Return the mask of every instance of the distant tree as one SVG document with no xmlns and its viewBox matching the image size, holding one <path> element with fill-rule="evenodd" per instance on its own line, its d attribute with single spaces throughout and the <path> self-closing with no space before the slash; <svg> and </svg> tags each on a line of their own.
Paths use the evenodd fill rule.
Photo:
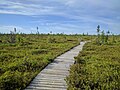
<svg viewBox="0 0 120 90">
<path fill-rule="evenodd" d="M 96 44 L 100 44 L 100 25 L 98 25 L 97 28 L 97 33 L 98 33 L 96 42 L 98 43 Z"/>
<path fill-rule="evenodd" d="M 97 32 L 99 35 L 100 29 L 100 25 L 98 25 L 97 28 Z"/>
<path fill-rule="evenodd" d="M 104 44 L 105 38 L 105 36 L 104 29 L 101 33 L 101 38 L 102 44 Z"/>
<path fill-rule="evenodd" d="M 52 34 L 52 31 L 50 31 L 50 34 Z"/>
<path fill-rule="evenodd" d="M 15 43 L 16 41 L 16 33 L 17 29 L 15 28 L 14 27 L 14 31 L 10 31 L 10 43 Z"/>
<path fill-rule="evenodd" d="M 110 31 L 108 29 L 107 34 L 110 34 Z"/>
<path fill-rule="evenodd" d="M 14 30 L 14 34 L 16 34 L 17 29 L 15 27 Z"/>
<path fill-rule="evenodd" d="M 84 32 L 83 35 L 84 36 L 85 36 Z"/>
<path fill-rule="evenodd" d="M 39 30 L 38 26 L 36 29 L 37 29 L 37 33 L 35 34 L 39 34 L 38 28 Z"/>
<path fill-rule="evenodd" d="M 105 41 L 107 44 L 108 40 L 108 36 L 109 38 L 110 31 L 109 30 L 106 32 L 107 34 L 105 38 Z"/>
<path fill-rule="evenodd" d="M 37 32 L 39 28 L 37 26 Z"/>
</svg>

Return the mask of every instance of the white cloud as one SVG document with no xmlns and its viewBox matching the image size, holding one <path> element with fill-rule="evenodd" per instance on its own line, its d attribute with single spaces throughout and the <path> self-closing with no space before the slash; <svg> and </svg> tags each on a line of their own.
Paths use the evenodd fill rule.
<svg viewBox="0 0 120 90">
<path fill-rule="evenodd" d="M 0 8 L 4 8 L 0 10 L 0 13 L 6 13 L 10 14 L 8 13 L 15 14 L 30 15 L 36 15 L 45 14 L 51 12 L 52 12 L 53 8 L 53 7 L 48 6 L 44 6 L 41 4 L 29 4 L 17 2 L 9 1 L 5 0 L 1 0 L 3 1 L 0 1 L 1 2 L 0 5 L 1 5 Z"/>
<path fill-rule="evenodd" d="M 0 13 L 9 14 L 16 14 L 25 15 L 29 15 L 35 18 L 39 18 L 38 20 L 32 21 L 30 22 L 33 23 L 39 23 L 43 22 L 43 26 L 48 22 L 52 22 L 47 25 L 48 26 L 55 26 L 54 29 L 58 30 L 62 30 L 62 29 L 67 31 L 69 28 L 71 32 L 74 29 L 78 30 L 80 29 L 84 30 L 91 29 L 89 30 L 93 31 L 94 27 L 92 26 L 98 24 L 110 25 L 113 27 L 110 28 L 117 27 L 120 25 L 120 5 L 119 6 L 120 1 L 118 0 L 111 0 L 107 1 L 103 0 L 23 0 L 1 0 L 0 3 Z M 64 17 L 65 19 L 60 20 L 56 20 L 55 22 L 54 17 L 49 16 L 51 15 L 55 15 L 60 17 Z M 46 16 L 50 17 L 50 18 L 45 18 L 44 20 L 40 20 L 43 18 L 39 16 Z M 81 25 L 80 27 L 81 23 L 85 24 L 82 27 Z M 118 28 L 114 28 L 115 30 Z M 93 25 L 91 25 L 92 23 Z M 86 24 L 86 28 L 85 26 Z M 4 29 L 5 31 L 5 28 Z"/>
<path fill-rule="evenodd" d="M 11 25 L 0 25 L 0 33 L 10 33 L 10 31 L 14 31 L 14 27 L 15 28 L 17 29 L 17 33 L 22 33 L 20 32 L 27 33 L 31 33 L 31 30 L 29 28 L 25 27 L 24 28 L 19 26 Z M 29 30 L 29 31 L 28 32 L 28 30 Z"/>
<path fill-rule="evenodd" d="M 108 1 L 100 0 L 56 0 L 58 1 L 54 0 L 49 0 L 51 1 L 46 0 L 42 1 L 44 0 L 24 0 L 26 1 L 18 0 L 11 1 L 9 0 L 1 0 L 0 3 L 0 8 L 3 8 L 0 11 L 0 13 L 8 13 L 15 14 L 32 15 L 61 15 L 63 16 L 71 14 L 71 15 L 75 16 L 79 16 L 83 14 L 84 15 L 88 14 L 89 15 L 94 15 L 95 12 L 98 15 L 102 15 L 106 14 L 106 11 L 110 13 L 112 9 L 113 10 L 115 11 L 113 11 L 112 12 L 113 15 L 113 12 L 116 12 L 116 10 L 120 9 L 119 2 L 120 2 L 119 0 L 113 1 L 114 0 L 109 0 L 109 3 Z"/>
</svg>

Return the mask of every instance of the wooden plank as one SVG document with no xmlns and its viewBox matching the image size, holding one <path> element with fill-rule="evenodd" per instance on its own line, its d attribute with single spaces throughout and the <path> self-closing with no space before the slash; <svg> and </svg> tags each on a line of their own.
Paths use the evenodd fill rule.
<svg viewBox="0 0 120 90">
<path fill-rule="evenodd" d="M 72 65 L 74 62 L 74 57 L 78 55 L 79 51 L 81 51 L 83 46 L 85 43 L 86 42 L 81 42 L 81 44 L 75 47 L 69 51 L 59 56 L 50 64 L 37 75 L 30 84 L 25 90 L 67 90 L 67 86 L 65 80 L 64 80 L 69 73 L 70 65 Z"/>
</svg>

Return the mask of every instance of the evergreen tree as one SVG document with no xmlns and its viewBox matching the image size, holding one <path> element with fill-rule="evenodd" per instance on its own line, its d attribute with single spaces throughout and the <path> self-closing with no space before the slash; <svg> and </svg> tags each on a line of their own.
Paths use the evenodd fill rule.
<svg viewBox="0 0 120 90">
<path fill-rule="evenodd" d="M 106 44 L 108 41 L 108 39 L 110 31 L 108 29 L 107 34 L 105 40 Z"/>
<path fill-rule="evenodd" d="M 97 32 L 99 36 L 100 29 L 100 25 L 97 26 Z"/>
<path fill-rule="evenodd" d="M 98 37 L 97 38 L 97 44 L 101 43 L 100 42 L 100 25 L 98 25 L 97 28 Z"/>
<path fill-rule="evenodd" d="M 38 28 L 39 30 L 38 26 L 36 29 L 37 29 L 37 33 L 35 34 L 39 34 Z"/>
<path fill-rule="evenodd" d="M 105 41 L 105 36 L 104 29 L 101 33 L 101 39 L 103 45 Z"/>
</svg>

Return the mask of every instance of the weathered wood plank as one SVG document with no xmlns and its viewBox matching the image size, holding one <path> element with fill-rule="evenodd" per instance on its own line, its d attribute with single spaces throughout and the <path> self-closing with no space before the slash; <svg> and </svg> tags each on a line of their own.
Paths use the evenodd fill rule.
<svg viewBox="0 0 120 90">
<path fill-rule="evenodd" d="M 70 65 L 72 65 L 74 62 L 74 57 L 78 55 L 79 51 L 81 51 L 83 46 L 85 43 L 86 42 L 81 42 L 81 44 L 75 47 L 69 51 L 59 56 L 50 64 L 38 74 L 35 78 L 25 90 L 66 90 L 67 88 L 67 86 L 65 80 L 64 80 L 69 73 Z"/>
</svg>

